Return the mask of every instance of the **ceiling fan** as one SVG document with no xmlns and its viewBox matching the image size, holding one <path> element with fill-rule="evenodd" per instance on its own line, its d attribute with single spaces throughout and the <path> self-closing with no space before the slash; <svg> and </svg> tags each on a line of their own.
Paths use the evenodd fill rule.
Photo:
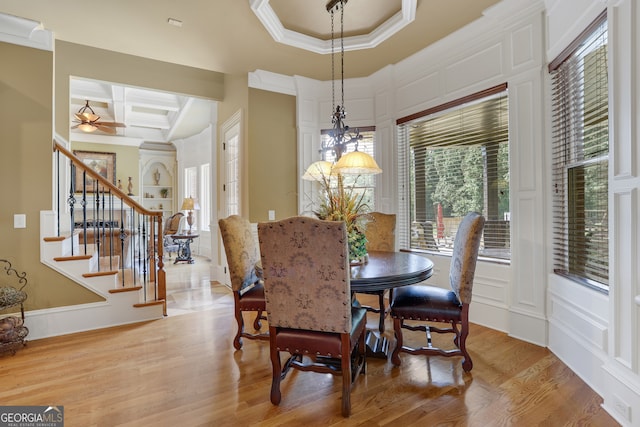
<svg viewBox="0 0 640 427">
<path fill-rule="evenodd" d="M 77 128 L 85 132 L 93 132 L 97 130 L 114 135 L 117 131 L 113 128 L 120 127 L 126 127 L 126 124 L 115 122 L 100 122 L 100 116 L 96 115 L 93 109 L 89 105 L 89 101 L 86 99 L 86 104 L 76 113 L 74 115 L 78 124 L 71 127 L 71 129 Z"/>
</svg>

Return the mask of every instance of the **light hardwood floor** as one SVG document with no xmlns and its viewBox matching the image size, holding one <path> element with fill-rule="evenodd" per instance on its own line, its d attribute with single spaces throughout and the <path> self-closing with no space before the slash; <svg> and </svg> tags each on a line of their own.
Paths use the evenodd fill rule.
<svg viewBox="0 0 640 427">
<path fill-rule="evenodd" d="M 164 319 L 150 322 L 33 341 L 14 355 L 0 355 L 0 405 L 64 405 L 66 426 L 281 426 L 386 425 L 403 426 L 616 426 L 615 422 L 601 407 L 601 399 L 548 349 L 525 343 L 474 324 L 467 343 L 475 365 L 471 373 L 463 373 L 459 359 L 402 355 L 403 365 L 395 368 L 389 361 L 368 358 L 367 374 L 357 379 L 352 394 L 352 415 L 347 420 L 340 415 L 341 383 L 339 377 L 294 371 L 282 382 L 282 403 L 275 407 L 269 400 L 271 377 L 268 342 L 245 340 L 242 351 L 235 351 L 232 344 L 235 327 L 232 296 L 224 286 L 209 283 L 208 262 L 199 258 L 194 265 L 167 266 L 170 315 Z M 375 316 L 369 316 L 368 323 L 374 329 L 377 323 Z"/>
</svg>

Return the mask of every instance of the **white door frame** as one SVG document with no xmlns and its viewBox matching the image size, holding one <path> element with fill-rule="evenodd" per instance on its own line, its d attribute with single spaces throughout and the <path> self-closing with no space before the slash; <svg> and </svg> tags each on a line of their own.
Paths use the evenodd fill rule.
<svg viewBox="0 0 640 427">
<path fill-rule="evenodd" d="M 242 113 L 239 109 L 228 119 L 222 125 L 220 131 L 219 145 L 218 149 L 220 154 L 219 170 L 218 174 L 220 185 L 217 189 L 220 202 L 217 218 L 226 218 L 229 214 L 229 205 L 227 195 L 225 188 L 227 185 L 228 163 L 226 147 L 229 139 L 237 138 L 237 163 L 234 168 L 236 173 L 237 187 L 236 199 L 237 207 L 233 213 L 237 213 L 241 215 L 243 211 L 242 200 L 243 200 L 242 187 L 243 176 L 241 172 L 243 163 L 243 143 L 242 120 Z M 219 264 L 214 279 L 225 285 L 230 286 L 230 278 L 227 266 L 225 251 L 222 243 L 222 239 L 218 237 L 217 247 L 219 248 Z"/>
</svg>

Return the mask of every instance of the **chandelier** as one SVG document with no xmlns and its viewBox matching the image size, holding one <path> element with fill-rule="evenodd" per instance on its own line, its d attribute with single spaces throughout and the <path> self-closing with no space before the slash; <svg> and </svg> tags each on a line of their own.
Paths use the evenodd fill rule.
<svg viewBox="0 0 640 427">
<path fill-rule="evenodd" d="M 352 131 L 349 126 L 345 124 L 346 112 L 344 105 L 344 7 L 348 0 L 330 0 L 325 7 L 331 16 L 331 47 L 332 69 L 332 128 L 329 132 L 330 140 L 322 142 L 321 152 L 333 151 L 337 163 L 332 168 L 334 173 L 347 174 L 377 174 L 382 172 L 373 157 L 366 153 L 358 151 L 358 143 L 362 138 L 357 128 Z M 336 105 L 335 74 L 335 46 L 334 15 L 340 11 L 340 82 L 341 104 Z M 354 147 L 353 151 L 347 153 L 348 147 L 352 143 Z"/>
</svg>

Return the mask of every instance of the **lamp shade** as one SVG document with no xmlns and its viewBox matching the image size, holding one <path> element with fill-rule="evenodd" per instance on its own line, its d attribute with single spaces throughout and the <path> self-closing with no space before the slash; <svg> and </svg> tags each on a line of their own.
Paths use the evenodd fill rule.
<svg viewBox="0 0 640 427">
<path fill-rule="evenodd" d="M 333 170 L 334 173 L 347 174 L 356 174 L 360 175 L 367 174 L 378 174 L 382 172 L 382 170 L 378 165 L 373 157 L 366 153 L 358 151 L 353 151 L 343 155 L 338 162 L 334 165 Z"/>
<path fill-rule="evenodd" d="M 302 179 L 310 181 L 320 181 L 327 178 L 331 177 L 333 164 L 327 161 L 316 161 L 309 166 L 302 177 Z"/>
<path fill-rule="evenodd" d="M 184 199 L 181 208 L 181 210 L 194 210 L 195 208 L 195 201 L 192 197 L 188 197 Z"/>
</svg>

